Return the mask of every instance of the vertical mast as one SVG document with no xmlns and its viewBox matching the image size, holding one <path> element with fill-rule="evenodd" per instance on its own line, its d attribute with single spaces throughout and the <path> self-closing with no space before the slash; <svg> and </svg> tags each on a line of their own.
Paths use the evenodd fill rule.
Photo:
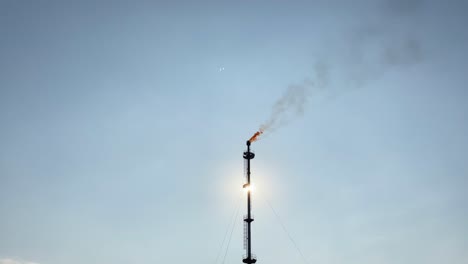
<svg viewBox="0 0 468 264">
<path fill-rule="evenodd" d="M 247 214 L 244 218 L 245 225 L 244 234 L 244 244 L 246 248 L 246 254 L 243 259 L 243 263 L 256 263 L 256 257 L 252 254 L 251 247 L 251 222 L 254 220 L 251 214 L 251 190 L 252 192 L 250 177 L 251 172 L 250 171 L 250 160 L 256 157 L 254 153 L 250 152 L 250 146 L 251 142 L 247 140 L 247 150 L 243 156 L 247 163 L 246 172 L 247 182 L 243 186 L 247 191 Z"/>
</svg>

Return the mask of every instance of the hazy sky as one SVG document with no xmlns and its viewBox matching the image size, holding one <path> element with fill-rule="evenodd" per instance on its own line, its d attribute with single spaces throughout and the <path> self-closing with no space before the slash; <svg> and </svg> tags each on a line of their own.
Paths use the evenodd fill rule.
<svg viewBox="0 0 468 264">
<path fill-rule="evenodd" d="M 55 264 L 214 263 L 237 203 L 242 202 L 225 263 L 242 263 L 242 216 L 245 212 L 245 198 L 242 191 L 244 142 L 268 119 L 274 103 L 290 87 L 306 87 L 304 114 L 252 145 L 257 157 L 252 161 L 252 178 L 256 185 L 254 194 L 253 250 L 261 263 L 304 263 L 267 205 L 269 200 L 309 263 L 326 264 L 468 264 L 468 121 L 468 4 L 464 1 L 185 1 L 28 1 L 0 0 L 0 264 L 25 263 Z"/>
</svg>

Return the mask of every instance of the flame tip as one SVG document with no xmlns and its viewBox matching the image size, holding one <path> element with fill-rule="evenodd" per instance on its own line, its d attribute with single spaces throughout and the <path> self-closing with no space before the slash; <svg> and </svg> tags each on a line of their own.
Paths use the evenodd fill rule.
<svg viewBox="0 0 468 264">
<path fill-rule="evenodd" d="M 259 135 L 263 134 L 263 131 L 262 130 L 258 130 L 258 131 L 254 133 L 254 135 L 247 141 L 251 143 L 257 140 Z"/>
</svg>

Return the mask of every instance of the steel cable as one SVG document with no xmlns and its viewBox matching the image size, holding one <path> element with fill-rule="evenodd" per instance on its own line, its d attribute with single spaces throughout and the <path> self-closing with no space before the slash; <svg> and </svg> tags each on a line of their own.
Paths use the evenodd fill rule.
<svg viewBox="0 0 468 264">
<path fill-rule="evenodd" d="M 231 229 L 231 225 L 235 224 L 235 222 L 234 222 L 237 217 L 238 212 L 240 207 L 241 201 L 240 196 L 237 203 L 237 209 L 234 209 L 234 210 L 231 215 L 229 224 L 224 235 L 223 240 L 220 247 L 216 257 L 215 264 L 217 264 L 222 251 L 228 234 L 230 229 Z"/>
<path fill-rule="evenodd" d="M 295 248 L 299 253 L 304 263 L 308 264 L 308 262 L 305 257 L 304 255 L 289 232 L 287 230 L 285 226 L 281 220 L 278 214 L 274 209 L 271 204 L 267 199 L 266 202 L 272 211 L 280 225 L 281 225 L 283 230 L 287 235 L 289 239 Z"/>
<path fill-rule="evenodd" d="M 234 223 L 232 227 L 228 242 L 226 249 L 226 250 L 222 263 L 223 264 L 225 263 L 225 261 L 229 248 L 233 232 L 235 228 L 237 222 L 236 219 L 237 219 L 240 207 L 240 201 L 239 204 L 237 208 L 235 217 L 234 218 Z"/>
</svg>

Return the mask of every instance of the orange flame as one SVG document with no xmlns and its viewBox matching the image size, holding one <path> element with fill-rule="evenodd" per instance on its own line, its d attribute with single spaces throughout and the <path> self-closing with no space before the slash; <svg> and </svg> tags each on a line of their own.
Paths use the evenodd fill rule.
<svg viewBox="0 0 468 264">
<path fill-rule="evenodd" d="M 257 131 L 249 140 L 249 142 L 253 142 L 257 140 L 259 136 L 264 132 L 262 131 Z"/>
</svg>

